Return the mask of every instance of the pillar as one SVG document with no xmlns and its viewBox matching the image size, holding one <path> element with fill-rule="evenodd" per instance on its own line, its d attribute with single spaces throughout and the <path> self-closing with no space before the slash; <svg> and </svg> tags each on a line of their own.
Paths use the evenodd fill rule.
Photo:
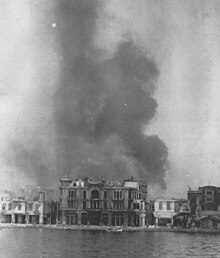
<svg viewBox="0 0 220 258">
<path fill-rule="evenodd" d="M 112 213 L 109 213 L 108 216 L 108 226 L 111 226 L 112 217 Z"/>
<path fill-rule="evenodd" d="M 26 214 L 26 224 L 29 224 L 29 214 Z"/>
<path fill-rule="evenodd" d="M 11 219 L 11 223 L 14 224 L 15 222 L 15 214 L 13 212 Z"/>
<path fill-rule="evenodd" d="M 142 214 L 141 217 L 141 227 L 145 227 L 146 223 L 145 225 L 145 218 L 146 218 L 145 214 Z"/>
<path fill-rule="evenodd" d="M 61 220 L 62 224 L 66 225 L 66 222 L 65 211 L 61 211 Z"/>
<path fill-rule="evenodd" d="M 134 214 L 131 214 L 131 226 L 134 227 Z"/>
<path fill-rule="evenodd" d="M 79 212 L 77 212 L 77 224 L 80 225 L 81 225 L 81 213 Z"/>
<path fill-rule="evenodd" d="M 129 214 L 125 213 L 124 220 L 124 226 L 128 227 L 126 226 L 128 226 L 128 215 Z"/>
<path fill-rule="evenodd" d="M 171 221 L 171 227 L 173 227 L 174 223 L 174 218 L 172 216 Z"/>
<path fill-rule="evenodd" d="M 155 222 L 155 227 L 158 227 L 158 217 L 156 217 Z"/>
</svg>

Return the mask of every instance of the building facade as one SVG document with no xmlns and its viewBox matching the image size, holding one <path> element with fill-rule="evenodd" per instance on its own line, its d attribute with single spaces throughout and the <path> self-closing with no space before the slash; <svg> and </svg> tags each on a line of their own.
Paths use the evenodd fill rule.
<svg viewBox="0 0 220 258">
<path fill-rule="evenodd" d="M 121 182 L 117 181 L 96 180 L 92 180 L 88 178 L 73 181 L 65 177 L 60 180 L 61 185 L 60 188 L 60 201 L 61 223 L 67 225 L 92 225 L 125 226 L 145 227 L 148 223 L 147 198 L 147 184 L 133 179 L 125 180 Z"/>
<path fill-rule="evenodd" d="M 190 213 L 189 209 L 186 206 L 187 201 L 186 200 L 172 199 L 156 199 L 154 203 L 154 209 L 155 225 L 158 226 L 172 226 L 174 225 L 176 220 L 175 219 L 176 217 L 186 213 Z"/>
<path fill-rule="evenodd" d="M 197 227 L 208 228 L 213 228 L 220 227 L 220 187 L 213 186 L 207 185 L 209 186 L 205 186 L 194 189 L 189 188 L 188 193 L 188 199 L 189 205 L 191 209 L 191 215 L 192 223 L 196 225 Z"/>
<path fill-rule="evenodd" d="M 2 191 L 0 194 L 0 216 L 1 222 L 7 223 L 11 223 L 12 221 L 12 194 L 10 192 L 6 191 Z"/>
<path fill-rule="evenodd" d="M 199 187 L 198 189 L 191 189 L 191 187 L 188 191 L 188 197 L 189 203 L 191 210 L 191 214 L 194 215 L 202 216 L 207 215 L 215 215 L 220 216 L 220 187 L 217 187 L 208 185 L 208 186 Z"/>
<path fill-rule="evenodd" d="M 47 189 L 42 189 L 38 188 L 34 189 L 28 191 L 20 190 L 18 196 L 16 197 L 9 196 L 4 198 L 0 195 L 0 223 L 26 224 L 48 224 L 57 223 L 59 218 L 58 214 L 59 204 L 58 202 L 53 201 L 53 190 Z"/>
</svg>

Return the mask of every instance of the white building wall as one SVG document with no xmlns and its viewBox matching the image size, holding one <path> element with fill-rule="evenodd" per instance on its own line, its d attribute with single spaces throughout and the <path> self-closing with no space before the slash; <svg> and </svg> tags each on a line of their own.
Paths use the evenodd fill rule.
<svg viewBox="0 0 220 258">
<path fill-rule="evenodd" d="M 24 214 L 26 211 L 26 203 L 24 202 L 14 202 L 14 213 L 20 214 Z M 20 208 L 21 207 L 19 210 L 19 204 L 20 206 L 21 204 Z"/>
</svg>

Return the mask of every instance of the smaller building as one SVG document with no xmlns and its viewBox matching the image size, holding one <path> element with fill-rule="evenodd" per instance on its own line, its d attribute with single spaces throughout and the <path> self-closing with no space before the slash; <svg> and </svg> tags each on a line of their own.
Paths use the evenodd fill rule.
<svg viewBox="0 0 220 258">
<path fill-rule="evenodd" d="M 205 228 L 215 228 L 219 227 L 220 221 L 220 187 L 213 186 L 209 185 L 201 187 L 194 189 L 193 189 L 189 187 L 188 194 L 188 201 L 191 211 L 191 215 L 192 225 L 196 227 Z"/>
<path fill-rule="evenodd" d="M 26 202 L 27 204 L 26 199 L 25 201 L 22 197 L 18 197 L 15 199 L 13 199 L 13 208 L 12 219 L 12 223 L 25 224 L 27 223 L 26 218 Z"/>
<path fill-rule="evenodd" d="M 154 203 L 154 212 L 155 222 L 155 226 L 174 226 L 174 220 L 176 216 L 181 214 L 181 207 L 183 211 L 183 204 L 187 202 L 186 200 L 172 199 L 156 199 Z M 188 210 L 187 213 L 189 212 Z"/>
<path fill-rule="evenodd" d="M 43 202 L 35 201 L 27 201 L 27 223 L 30 224 L 43 224 Z"/>
<path fill-rule="evenodd" d="M 23 189 L 19 191 L 19 195 L 15 198 L 12 197 L 12 195 L 0 194 L 0 223 L 25 224 L 54 224 L 58 223 L 59 217 L 59 203 L 53 200 L 53 190 L 48 189 L 44 189 L 36 188 L 38 189 L 27 190 Z"/>
<path fill-rule="evenodd" d="M 3 223 L 11 223 L 12 219 L 12 200 L 11 202 L 12 197 L 12 193 L 11 193 L 8 191 L 2 191 L 0 194 L 0 222 Z"/>
</svg>

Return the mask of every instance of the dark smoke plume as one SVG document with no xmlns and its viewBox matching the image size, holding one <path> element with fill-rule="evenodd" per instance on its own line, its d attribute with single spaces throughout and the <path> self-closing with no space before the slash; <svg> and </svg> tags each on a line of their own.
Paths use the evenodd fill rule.
<svg viewBox="0 0 220 258">
<path fill-rule="evenodd" d="M 55 126 L 54 143 L 50 136 L 50 129 L 45 129 L 43 137 L 39 137 L 36 132 L 29 134 L 29 138 L 25 139 L 25 133 L 19 142 L 13 142 L 12 146 L 14 151 L 14 164 L 24 170 L 28 170 L 26 174 L 33 176 L 40 183 L 58 181 L 65 174 L 71 176 L 76 175 L 91 176 L 120 179 L 132 176 L 148 180 L 149 183 L 158 183 L 161 187 L 166 188 L 164 179 L 166 168 L 168 152 L 164 143 L 156 136 L 147 136 L 143 134 L 144 127 L 155 115 L 157 104 L 153 97 L 155 86 L 159 73 L 155 63 L 147 57 L 146 53 L 131 40 L 124 41 L 120 43 L 113 57 L 106 59 L 104 53 L 96 49 L 93 43 L 96 30 L 97 11 L 105 1 L 85 0 L 63 0 L 57 2 L 57 7 L 55 15 L 57 23 L 59 26 L 57 43 L 59 46 L 61 58 L 61 68 L 59 86 L 54 95 L 54 113 L 53 122 Z"/>
<path fill-rule="evenodd" d="M 86 175 L 123 178 L 132 174 L 137 177 L 142 178 L 165 187 L 164 177 L 168 152 L 165 144 L 156 136 L 144 136 L 143 131 L 143 126 L 150 122 L 151 118 L 155 115 L 157 104 L 153 96 L 155 83 L 159 73 L 155 63 L 146 56 L 132 41 L 122 42 L 112 58 L 101 62 L 97 61 L 95 50 L 92 45 L 95 28 L 97 1 L 74 1 L 74 5 L 66 2 L 62 6 L 62 14 L 65 30 L 62 35 L 62 51 L 65 59 L 61 81 L 61 85 L 56 95 L 55 109 L 57 132 L 57 137 L 61 151 L 58 158 L 60 170 L 66 173 L 71 172 Z"/>
</svg>

